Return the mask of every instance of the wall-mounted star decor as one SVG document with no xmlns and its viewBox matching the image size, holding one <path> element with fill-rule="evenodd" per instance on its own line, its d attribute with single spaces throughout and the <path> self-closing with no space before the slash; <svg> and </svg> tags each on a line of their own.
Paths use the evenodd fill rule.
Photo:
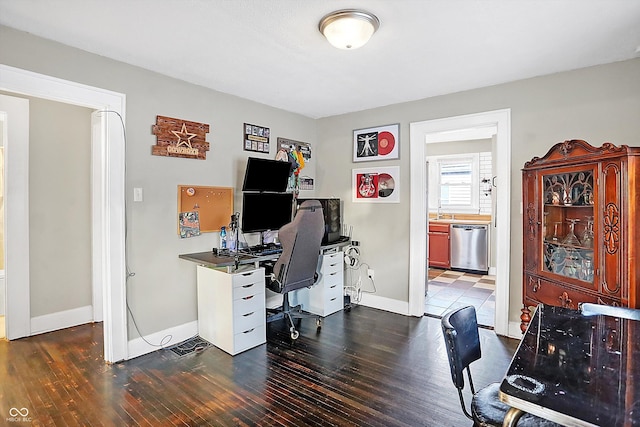
<svg viewBox="0 0 640 427">
<path fill-rule="evenodd" d="M 162 116 L 157 116 L 156 123 L 152 128 L 152 133 L 156 135 L 157 139 L 156 145 L 152 147 L 152 155 L 176 157 L 206 159 L 206 152 L 209 151 L 209 143 L 205 141 L 206 135 L 209 131 L 209 125 L 200 123 Z"/>
</svg>

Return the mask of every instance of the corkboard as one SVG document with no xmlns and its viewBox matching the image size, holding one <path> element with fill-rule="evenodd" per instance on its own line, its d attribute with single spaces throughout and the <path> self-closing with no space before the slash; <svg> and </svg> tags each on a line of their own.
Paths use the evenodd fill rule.
<svg viewBox="0 0 640 427">
<path fill-rule="evenodd" d="M 178 213 L 195 211 L 199 212 L 200 232 L 211 232 L 220 230 L 221 226 L 226 226 L 230 223 L 233 212 L 233 188 L 225 187 L 195 186 L 191 185 L 178 185 Z"/>
</svg>

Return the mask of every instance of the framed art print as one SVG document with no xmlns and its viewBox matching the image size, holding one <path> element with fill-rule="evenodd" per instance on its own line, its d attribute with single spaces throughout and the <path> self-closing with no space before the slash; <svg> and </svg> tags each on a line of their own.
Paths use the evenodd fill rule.
<svg viewBox="0 0 640 427">
<path fill-rule="evenodd" d="M 399 124 L 392 124 L 390 125 L 354 130 L 353 135 L 353 162 L 396 159 L 399 159 Z"/>
<path fill-rule="evenodd" d="M 247 123 L 244 123 L 244 130 L 243 147 L 245 151 L 254 151 L 264 153 L 269 153 L 270 147 L 270 129 L 265 127 L 255 125 Z"/>
<path fill-rule="evenodd" d="M 400 178 L 399 173 L 399 165 L 392 167 L 366 168 L 352 170 L 352 186 L 353 202 L 368 203 L 399 203 Z"/>
</svg>

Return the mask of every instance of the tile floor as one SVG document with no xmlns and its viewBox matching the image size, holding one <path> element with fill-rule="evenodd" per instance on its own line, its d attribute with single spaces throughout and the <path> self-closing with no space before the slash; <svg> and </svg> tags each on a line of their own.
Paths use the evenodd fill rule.
<svg viewBox="0 0 640 427">
<path fill-rule="evenodd" d="M 475 307 L 479 325 L 491 328 L 494 326 L 495 298 L 495 276 L 482 275 L 434 268 L 428 268 L 428 283 L 426 295 L 425 314 L 434 317 L 440 317 L 445 313 L 451 310 L 462 306 L 471 305 Z"/>
</svg>

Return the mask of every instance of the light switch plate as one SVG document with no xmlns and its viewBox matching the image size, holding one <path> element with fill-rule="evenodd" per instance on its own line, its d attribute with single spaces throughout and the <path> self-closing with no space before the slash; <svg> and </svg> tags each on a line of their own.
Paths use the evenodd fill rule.
<svg viewBox="0 0 640 427">
<path fill-rule="evenodd" d="M 143 200 L 143 189 L 141 188 L 134 188 L 133 190 L 133 194 L 134 202 L 142 202 Z"/>
</svg>

